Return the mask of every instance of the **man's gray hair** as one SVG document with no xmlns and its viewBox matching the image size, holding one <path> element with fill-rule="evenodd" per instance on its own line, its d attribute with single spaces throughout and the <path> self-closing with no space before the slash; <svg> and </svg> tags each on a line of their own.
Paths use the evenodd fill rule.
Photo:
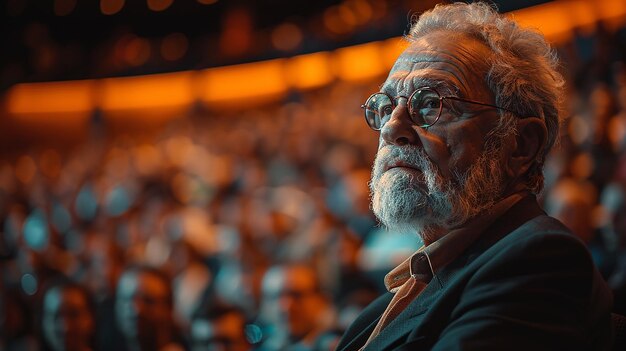
<svg viewBox="0 0 626 351">
<path fill-rule="evenodd" d="M 527 187 L 536 194 L 543 189 L 543 166 L 545 158 L 557 139 L 559 128 L 559 112 L 563 94 L 564 79 L 557 71 L 558 58 L 542 34 L 536 31 L 520 27 L 516 22 L 498 13 L 496 9 L 488 4 L 479 2 L 470 4 L 462 3 L 439 5 L 421 15 L 411 27 L 406 39 L 411 42 L 434 31 L 443 30 L 466 35 L 477 39 L 487 45 L 493 53 L 486 79 L 487 84 L 494 95 L 498 106 L 514 111 L 521 117 L 538 117 L 545 121 L 547 132 L 547 143 L 527 173 Z M 496 135 L 516 133 L 515 116 L 500 109 L 501 117 L 500 125 L 493 130 Z"/>
</svg>

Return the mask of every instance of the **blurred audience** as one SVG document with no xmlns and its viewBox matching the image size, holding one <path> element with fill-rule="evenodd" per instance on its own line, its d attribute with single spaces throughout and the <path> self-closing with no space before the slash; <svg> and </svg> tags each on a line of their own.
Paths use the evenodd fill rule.
<svg viewBox="0 0 626 351">
<path fill-rule="evenodd" d="M 596 203 L 596 191 L 594 186 L 588 183 L 567 178 L 560 179 L 547 196 L 545 206 L 545 210 L 568 227 L 577 236 L 587 244 L 589 245 L 595 236 L 594 210 Z"/>
</svg>

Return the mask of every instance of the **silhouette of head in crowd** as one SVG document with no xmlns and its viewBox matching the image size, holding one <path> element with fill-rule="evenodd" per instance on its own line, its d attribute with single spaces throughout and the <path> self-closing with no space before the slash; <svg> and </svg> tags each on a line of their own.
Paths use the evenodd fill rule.
<svg viewBox="0 0 626 351">
<path fill-rule="evenodd" d="M 54 351 L 85 351 L 92 350 L 94 346 L 94 338 L 96 329 L 95 308 L 93 299 L 87 288 L 79 284 L 66 280 L 51 283 L 43 296 L 42 321 L 42 328 L 45 344 Z"/>
<path fill-rule="evenodd" d="M 263 312 L 267 314 L 275 313 L 274 315 L 265 317 L 272 319 L 278 330 L 284 332 L 287 344 L 300 343 L 310 345 L 315 341 L 318 335 L 328 327 L 329 303 L 320 286 L 319 278 L 313 268 L 303 264 L 296 264 L 290 265 L 286 264 L 272 267 L 267 271 L 262 282 Z"/>
<path fill-rule="evenodd" d="M 251 350 L 251 345 L 246 336 L 245 331 L 248 319 L 246 315 L 245 311 L 235 306 L 221 304 L 217 304 L 212 306 L 206 313 L 199 314 L 193 319 L 191 327 L 191 343 L 192 351 L 246 351 Z"/>
<path fill-rule="evenodd" d="M 115 308 L 117 325 L 123 337 L 126 348 L 132 351 L 158 350 L 170 344 L 178 344 L 176 330 L 173 319 L 173 298 L 169 277 L 160 270 L 145 266 L 134 266 L 125 270 L 119 280 L 117 287 Z"/>
</svg>

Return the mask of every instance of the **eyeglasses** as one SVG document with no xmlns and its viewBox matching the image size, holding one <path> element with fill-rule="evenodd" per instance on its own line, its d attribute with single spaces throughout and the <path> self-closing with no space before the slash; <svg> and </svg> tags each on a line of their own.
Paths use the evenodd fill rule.
<svg viewBox="0 0 626 351">
<path fill-rule="evenodd" d="M 434 88 L 426 87 L 415 90 L 408 98 L 401 96 L 394 98 L 385 93 L 375 93 L 366 100 L 365 104 L 361 106 L 365 111 L 365 119 L 369 126 L 374 130 L 380 130 L 391 117 L 393 110 L 397 107 L 399 98 L 403 98 L 407 99 L 407 107 L 412 120 L 416 124 L 422 128 L 427 128 L 433 126 L 440 118 L 444 109 L 444 100 L 452 100 L 500 109 L 516 114 L 513 111 L 494 105 L 452 96 L 441 96 Z"/>
</svg>

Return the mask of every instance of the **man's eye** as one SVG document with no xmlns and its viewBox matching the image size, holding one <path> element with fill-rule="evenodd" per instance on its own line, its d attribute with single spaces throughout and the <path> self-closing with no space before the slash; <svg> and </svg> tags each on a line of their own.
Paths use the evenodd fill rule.
<svg viewBox="0 0 626 351">
<path fill-rule="evenodd" d="M 381 108 L 381 116 L 383 116 L 390 115 L 393 111 L 393 109 L 391 105 L 386 105 Z"/>
<path fill-rule="evenodd" d="M 422 101 L 421 106 L 422 109 L 438 109 L 439 107 L 439 99 L 431 97 L 427 97 L 429 98 L 426 98 Z"/>
</svg>

